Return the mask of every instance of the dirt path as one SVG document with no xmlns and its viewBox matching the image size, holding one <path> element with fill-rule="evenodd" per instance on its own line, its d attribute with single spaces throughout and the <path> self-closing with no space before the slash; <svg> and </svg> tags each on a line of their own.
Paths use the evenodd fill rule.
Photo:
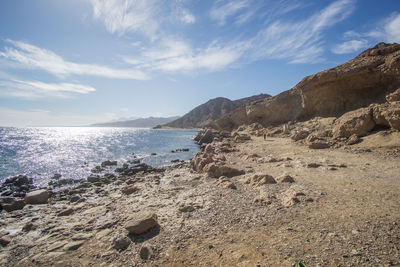
<svg viewBox="0 0 400 267">
<path fill-rule="evenodd" d="M 235 155 L 227 157 L 232 165 L 241 169 L 252 170 L 256 173 L 266 173 L 276 177 L 287 173 L 296 179 L 295 185 L 303 187 L 312 198 L 313 202 L 304 202 L 285 208 L 277 207 L 272 204 L 261 208 L 268 210 L 277 209 L 270 217 L 266 216 L 261 219 L 249 221 L 247 227 L 231 225 L 228 231 L 211 230 L 204 234 L 187 241 L 183 249 L 173 252 L 169 258 L 160 262 L 164 264 L 187 266 L 258 266 L 291 266 L 301 258 L 310 266 L 362 266 L 370 265 L 399 266 L 400 232 L 400 169 L 398 157 L 386 157 L 381 154 L 372 152 L 356 153 L 342 149 L 311 150 L 304 146 L 295 144 L 289 139 L 269 138 L 265 141 L 260 138 L 253 138 L 253 140 L 237 146 L 241 154 L 255 154 L 259 156 L 243 162 L 243 157 Z M 265 185 L 264 191 L 273 190 L 274 185 Z M 239 178 L 232 178 L 240 185 Z M 278 161 L 263 163 L 263 161 Z"/>
</svg>

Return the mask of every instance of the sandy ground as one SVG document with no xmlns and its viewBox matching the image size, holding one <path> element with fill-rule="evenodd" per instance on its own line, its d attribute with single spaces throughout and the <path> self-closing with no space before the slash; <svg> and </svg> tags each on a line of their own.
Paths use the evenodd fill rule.
<svg viewBox="0 0 400 267">
<path fill-rule="evenodd" d="M 336 149 L 312 150 L 287 138 L 268 138 L 265 142 L 260 136 L 244 143 L 232 144 L 238 151 L 224 154 L 228 165 L 246 171 L 244 175 L 231 178 L 237 189 L 229 189 L 218 186 L 216 179 L 193 172 L 188 164 L 170 168 L 163 174 L 148 174 L 134 184 L 142 190 L 132 195 L 122 195 L 121 190 L 128 178 L 122 178 L 111 184 L 91 187 L 71 194 L 84 198 L 85 202 L 71 203 L 67 200 L 53 200 L 48 204 L 29 207 L 22 212 L 1 213 L 0 231 L 12 240 L 9 245 L 1 248 L 0 261 L 1 266 L 294 266 L 301 259 L 309 266 L 400 266 L 400 145 L 399 133 L 384 134 L 376 133 L 365 138 L 360 144 Z M 113 240 L 119 236 L 128 236 L 124 226 L 130 215 L 142 210 L 153 210 L 158 216 L 159 226 L 141 236 L 129 236 L 131 242 L 127 249 L 119 251 L 113 248 Z M 268 174 L 276 178 L 286 173 L 295 179 L 295 183 L 282 183 L 253 186 L 242 182 L 257 173 Z M 150 260 L 140 259 L 139 252 L 144 245 L 152 249 Z M 75 213 L 61 218 L 55 214 L 68 207 L 72 207 Z M 36 226 L 28 232 L 21 229 L 30 221 Z M 78 240 L 82 243 L 77 249 L 70 249 L 69 245 Z M 286 201 L 288 196 L 295 194 L 297 203 Z"/>
</svg>

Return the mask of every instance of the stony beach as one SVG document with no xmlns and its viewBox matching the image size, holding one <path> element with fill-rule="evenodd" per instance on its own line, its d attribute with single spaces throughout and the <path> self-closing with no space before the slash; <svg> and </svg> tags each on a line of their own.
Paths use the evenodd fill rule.
<svg viewBox="0 0 400 267">
<path fill-rule="evenodd" d="M 272 128 L 266 140 L 243 126 L 239 133 L 211 137 L 213 142 L 206 145 L 191 162 L 180 162 L 166 168 L 152 168 L 145 165 L 135 165 L 131 171 L 83 183 L 76 187 L 49 194 L 40 201 L 24 205 L 22 209 L 1 213 L 0 234 L 1 245 L 0 260 L 1 266 L 292 266 L 302 259 L 308 266 L 399 266 L 400 235 L 399 160 L 399 132 L 391 130 L 380 131 L 363 138 L 361 143 L 320 150 L 311 149 L 300 140 L 296 142 L 284 134 L 275 134 Z"/>
</svg>

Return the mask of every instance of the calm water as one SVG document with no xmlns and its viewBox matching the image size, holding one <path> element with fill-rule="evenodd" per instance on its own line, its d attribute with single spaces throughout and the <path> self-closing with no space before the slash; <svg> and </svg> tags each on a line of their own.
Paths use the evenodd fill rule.
<svg viewBox="0 0 400 267">
<path fill-rule="evenodd" d="M 34 179 L 34 183 L 39 186 L 46 186 L 49 179 L 57 172 L 64 178 L 82 179 L 90 175 L 90 170 L 95 166 L 106 160 L 117 160 L 119 167 L 128 160 L 133 159 L 132 152 L 145 163 L 154 166 L 165 165 L 176 159 L 187 160 L 193 157 L 198 150 L 198 146 L 191 140 L 197 132 L 192 130 L 160 130 L 129 128 L 104 128 L 82 127 L 61 127 L 33 128 L 0 128 L 0 183 L 8 177 L 20 174 L 25 174 Z M 171 153 L 171 149 L 188 148 L 190 152 Z M 150 153 L 158 153 L 152 157 Z"/>
</svg>

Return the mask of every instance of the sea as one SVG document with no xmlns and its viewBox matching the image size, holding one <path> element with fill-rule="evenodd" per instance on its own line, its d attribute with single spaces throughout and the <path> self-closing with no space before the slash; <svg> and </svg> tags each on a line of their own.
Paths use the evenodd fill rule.
<svg viewBox="0 0 400 267">
<path fill-rule="evenodd" d="M 140 159 L 141 163 L 145 163 L 154 167 L 172 164 L 172 160 L 189 160 L 198 152 L 199 146 L 192 140 L 197 131 L 193 130 L 172 130 L 133 128 L 79 127 L 32 127 L 22 128 L 0 127 L 0 183 L 4 182 L 7 178 L 22 174 L 32 178 L 35 185 L 44 188 L 55 174 L 60 174 L 62 179 L 72 178 L 77 180 L 88 177 L 94 167 L 107 160 L 116 160 L 118 163 L 117 167 L 121 167 L 125 163 L 133 159 Z M 189 150 L 172 153 L 180 149 Z M 107 169 L 106 172 L 112 172 L 112 169 Z"/>
</svg>

